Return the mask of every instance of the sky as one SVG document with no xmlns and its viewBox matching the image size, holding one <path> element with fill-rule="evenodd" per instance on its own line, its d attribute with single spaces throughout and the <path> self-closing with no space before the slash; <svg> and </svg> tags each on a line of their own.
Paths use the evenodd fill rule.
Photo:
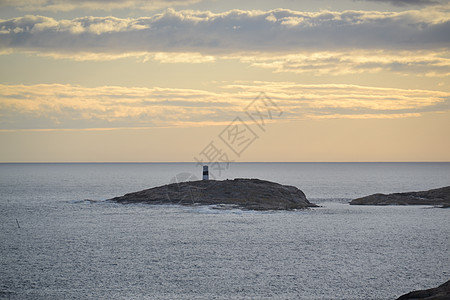
<svg viewBox="0 0 450 300">
<path fill-rule="evenodd" d="M 333 162 L 450 161 L 450 0 L 228 0 L 0 0 L 0 162 L 266 162 Z"/>
</svg>

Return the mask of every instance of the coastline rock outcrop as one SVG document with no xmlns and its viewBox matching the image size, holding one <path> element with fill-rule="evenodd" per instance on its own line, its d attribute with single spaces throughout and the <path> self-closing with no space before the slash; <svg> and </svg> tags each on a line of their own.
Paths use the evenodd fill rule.
<svg viewBox="0 0 450 300">
<path fill-rule="evenodd" d="M 120 203 L 177 204 L 181 204 L 190 205 L 194 204 L 211 205 L 228 205 L 251 210 L 275 210 L 298 209 L 310 207 L 317 207 L 317 205 L 310 203 L 303 192 L 296 187 L 284 185 L 268 181 L 256 179 L 243 179 L 239 179 L 218 181 L 214 180 L 190 181 L 170 184 L 141 191 L 127 194 L 123 196 L 113 198 L 108 200 Z"/>
<path fill-rule="evenodd" d="M 450 299 L 450 280 L 443 284 L 438 287 L 424 290 L 421 290 L 413 291 L 404 295 L 400 296 L 397 300 L 416 300 L 420 299 L 425 300 L 446 300 Z"/>
<path fill-rule="evenodd" d="M 450 207 L 450 186 L 429 190 L 427 191 L 411 192 L 400 193 L 386 194 L 375 194 L 368 196 L 352 200 L 350 203 L 352 205 L 440 205 L 443 207 Z"/>
</svg>

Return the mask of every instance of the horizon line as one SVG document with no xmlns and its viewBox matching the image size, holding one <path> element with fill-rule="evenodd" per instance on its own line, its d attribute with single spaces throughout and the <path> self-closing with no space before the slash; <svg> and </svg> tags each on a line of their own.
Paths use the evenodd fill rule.
<svg viewBox="0 0 450 300">
<path fill-rule="evenodd" d="M 10 162 L 4 161 L 0 161 L 0 164 L 175 164 L 179 163 L 194 164 L 202 164 L 195 161 L 53 161 L 55 162 L 49 161 L 14 161 Z M 450 163 L 450 161 L 240 161 L 238 162 L 205 162 L 204 164 L 224 163 L 231 164 L 258 163 L 266 163 L 270 164 L 275 163 Z"/>
</svg>

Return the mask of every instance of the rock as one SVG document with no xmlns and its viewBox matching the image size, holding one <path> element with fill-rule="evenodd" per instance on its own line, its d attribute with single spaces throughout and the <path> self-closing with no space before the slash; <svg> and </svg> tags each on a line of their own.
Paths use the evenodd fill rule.
<svg viewBox="0 0 450 300">
<path fill-rule="evenodd" d="M 275 210 L 298 209 L 317 206 L 309 202 L 303 192 L 295 187 L 257 179 L 235 179 L 219 181 L 213 180 L 192 181 L 170 184 L 141 191 L 127 194 L 123 196 L 113 198 L 108 200 L 123 203 L 174 204 L 183 204 L 222 205 L 235 206 L 246 209 L 255 210 Z"/>
<path fill-rule="evenodd" d="M 411 292 L 401 296 L 396 300 L 413 300 L 417 299 L 428 300 L 449 300 L 450 298 L 450 280 L 443 284 L 438 287 L 425 290 L 420 290 Z"/>
<path fill-rule="evenodd" d="M 450 186 L 446 186 L 448 187 L 439 188 L 426 191 L 412 192 L 387 194 L 375 194 L 368 196 L 352 200 L 350 203 L 352 205 L 442 205 L 442 207 L 448 207 L 450 204 Z"/>
</svg>

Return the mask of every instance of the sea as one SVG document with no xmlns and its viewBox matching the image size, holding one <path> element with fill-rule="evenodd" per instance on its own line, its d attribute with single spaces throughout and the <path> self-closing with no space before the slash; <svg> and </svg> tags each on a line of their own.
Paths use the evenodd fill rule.
<svg viewBox="0 0 450 300">
<path fill-rule="evenodd" d="M 426 190 L 450 185 L 450 163 L 232 163 L 221 170 L 210 169 L 216 179 L 258 178 L 295 186 L 302 190 L 309 200 L 321 207 L 292 211 L 251 211 L 236 209 L 219 209 L 213 206 L 198 206 L 131 204 L 117 204 L 105 200 L 120 195 L 169 183 L 201 178 L 202 167 L 195 163 L 55 163 L 17 164 L 0 164 L 0 299 L 394 299 L 412 290 L 435 287 L 450 279 L 450 210 L 428 206 L 352 206 L 347 203 L 352 199 L 370 194 Z"/>
</svg>

